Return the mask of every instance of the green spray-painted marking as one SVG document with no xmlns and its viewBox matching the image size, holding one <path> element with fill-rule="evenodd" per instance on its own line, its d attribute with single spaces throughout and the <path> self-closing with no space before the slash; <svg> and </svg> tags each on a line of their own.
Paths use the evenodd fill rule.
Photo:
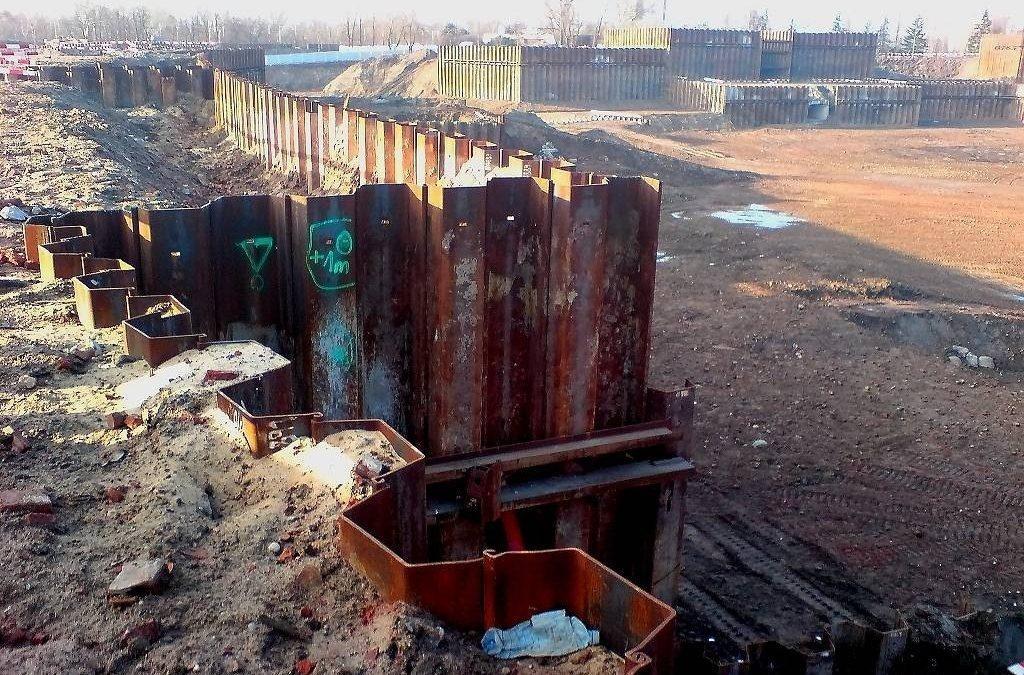
<svg viewBox="0 0 1024 675">
<path fill-rule="evenodd" d="M 261 291 L 266 286 L 262 275 L 274 245 L 274 239 L 270 236 L 259 236 L 240 241 L 235 244 L 244 252 L 250 267 L 250 285 L 254 290 Z"/>
<path fill-rule="evenodd" d="M 345 289 L 356 285 L 352 274 L 350 257 L 354 249 L 354 239 L 351 229 L 351 217 L 342 217 L 329 219 L 311 224 L 309 228 L 306 263 L 311 279 L 318 288 L 325 291 Z"/>
</svg>

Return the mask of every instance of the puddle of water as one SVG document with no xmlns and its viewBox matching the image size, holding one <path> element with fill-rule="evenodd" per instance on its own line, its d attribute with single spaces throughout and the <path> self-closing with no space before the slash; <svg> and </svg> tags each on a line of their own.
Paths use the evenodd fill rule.
<svg viewBox="0 0 1024 675">
<path fill-rule="evenodd" d="M 689 216 L 684 215 L 684 212 L 680 211 L 675 211 L 670 214 L 672 218 L 677 219 L 686 220 L 690 220 Z"/>
<path fill-rule="evenodd" d="M 659 250 L 656 254 L 656 263 L 659 263 L 674 259 L 676 257 L 664 251 Z"/>
<path fill-rule="evenodd" d="M 796 223 L 804 222 L 800 218 L 782 212 L 776 211 L 760 204 L 751 204 L 745 209 L 713 212 L 710 216 L 718 218 L 735 225 L 745 225 L 767 229 L 781 229 Z"/>
</svg>

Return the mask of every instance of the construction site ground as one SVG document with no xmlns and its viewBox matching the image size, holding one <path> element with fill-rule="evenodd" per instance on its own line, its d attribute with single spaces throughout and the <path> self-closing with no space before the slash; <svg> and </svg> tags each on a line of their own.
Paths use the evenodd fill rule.
<svg viewBox="0 0 1024 675">
<path fill-rule="evenodd" d="M 812 642 L 834 618 L 850 617 L 884 628 L 896 609 L 927 602 L 958 613 L 971 607 L 1013 609 L 1022 601 L 1024 558 L 1018 408 L 1022 391 L 1022 238 L 1018 203 L 1024 184 L 1024 128 L 872 130 L 772 129 L 741 131 L 692 129 L 679 115 L 654 115 L 649 125 L 604 121 L 550 125 L 533 113 L 510 113 L 505 144 L 537 152 L 546 141 L 591 171 L 655 176 L 665 182 L 650 368 L 655 385 L 698 384 L 696 479 L 690 483 L 683 578 L 678 599 L 682 632 L 730 657 L 741 643 L 764 637 Z M 209 393 L 166 400 L 153 424 L 136 434 L 103 429 L 111 386 L 143 373 L 139 363 L 120 364 L 117 330 L 90 332 L 75 322 L 68 285 L 12 284 L 0 294 L 0 425 L 21 428 L 32 446 L 22 453 L 0 450 L 0 488 L 45 487 L 56 497 L 56 526 L 38 530 L 7 514 L 0 518 L 0 543 L 12 571 L 0 581 L 1 618 L 51 636 L 44 646 L 0 650 L 0 671 L 43 663 L 32 672 L 93 672 L 79 663 L 180 671 L 285 670 L 307 655 L 338 672 L 467 672 L 545 672 L 603 672 L 613 664 L 608 654 L 504 665 L 481 656 L 473 637 L 438 631 L 438 623 L 408 608 L 380 606 L 369 587 L 330 550 L 330 518 L 338 507 L 314 485 L 278 474 L 275 465 L 247 458 L 239 439 L 207 429 Z M 0 154 L 6 159 L 0 198 L 21 197 L 28 204 L 97 208 L 123 203 L 196 204 L 215 194 L 290 189 L 211 132 L 190 132 L 194 112 L 111 111 L 56 85 L 0 85 Z M 171 589 L 124 610 L 108 607 L 103 592 L 122 562 L 154 553 L 175 560 Z M 803 220 L 778 230 L 729 223 L 712 213 L 746 209 L 753 203 Z M 158 615 L 165 636 L 141 657 L 118 640 L 122 631 Z M 52 370 L 53 360 L 93 337 L 105 350 L 82 374 Z M 956 344 L 996 360 L 995 371 L 952 365 L 943 352 Z M 261 612 L 315 631 L 312 641 L 295 640 L 258 622 Z M 268 542 L 289 537 L 302 557 L 281 563 L 267 553 Z M 32 391 L 18 390 L 18 379 L 37 372 L 39 383 Z M 317 568 L 311 587 L 296 578 L 308 563 Z M 27 279 L 30 273 L 4 265 L 0 276 Z M 17 243 L 17 229 L 8 225 L 0 249 Z M 107 487 L 125 488 L 123 501 L 110 502 Z"/>
<path fill-rule="evenodd" d="M 1021 329 L 1024 274 L 1020 205 L 1024 176 L 1023 128 L 860 130 L 770 128 L 750 131 L 688 130 L 671 114 L 643 126 L 609 121 L 560 125 L 558 147 L 596 170 L 642 172 L 665 181 L 651 367 L 655 380 L 675 384 L 690 376 L 699 384 L 696 461 L 700 475 L 689 492 L 681 611 L 695 637 L 713 632 L 740 642 L 767 637 L 810 637 L 835 617 L 852 617 L 885 626 L 894 609 L 929 602 L 953 612 L 993 607 L 1015 611 L 1023 598 L 1020 473 Z M 729 223 L 712 213 L 747 208 L 754 203 L 804 220 L 781 230 Z M 943 352 L 956 344 L 993 357 L 1000 368 L 988 370 L 952 365 Z"/>
</svg>

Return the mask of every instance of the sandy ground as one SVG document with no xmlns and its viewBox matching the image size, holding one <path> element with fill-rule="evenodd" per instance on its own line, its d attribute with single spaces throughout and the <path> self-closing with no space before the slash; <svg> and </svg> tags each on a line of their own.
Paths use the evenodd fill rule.
<svg viewBox="0 0 1024 675">
<path fill-rule="evenodd" d="M 94 97 L 55 83 L 18 83 L 0 83 L 0 199 L 19 198 L 29 204 L 67 209 L 82 208 L 115 208 L 126 205 L 147 204 L 154 207 L 200 205 L 217 195 L 280 191 L 288 186 L 278 177 L 267 177 L 255 159 L 241 152 L 210 126 L 211 105 L 187 99 L 163 112 L 147 107 L 123 110 L 106 110 Z"/>
<path fill-rule="evenodd" d="M 1024 238 L 1020 228 L 1020 196 L 1024 181 L 1024 128 L 877 130 L 768 129 L 742 132 L 679 131 L 671 116 L 647 127 L 607 123 L 572 127 L 575 137 L 548 133 L 571 154 L 615 170 L 656 172 L 665 182 L 651 370 L 656 381 L 678 385 L 688 376 L 698 383 L 699 478 L 691 487 L 680 607 L 686 633 L 741 642 L 770 636 L 792 639 L 817 633 L 835 617 L 851 617 L 886 626 L 893 608 L 930 601 L 951 612 L 979 608 L 1019 609 L 1024 571 L 1019 414 L 1024 387 L 1020 371 Z M 710 213 L 762 204 L 806 221 L 777 231 L 729 224 Z M 947 363 L 944 349 L 955 344 L 990 354 L 1000 367 L 992 372 Z M 647 152 L 624 153 L 625 142 Z"/>
</svg>

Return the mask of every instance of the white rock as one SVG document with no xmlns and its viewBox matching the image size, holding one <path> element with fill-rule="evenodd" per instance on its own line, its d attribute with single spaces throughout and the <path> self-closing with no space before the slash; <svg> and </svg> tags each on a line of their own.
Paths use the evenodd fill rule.
<svg viewBox="0 0 1024 675">
<path fill-rule="evenodd" d="M 967 357 L 970 353 L 969 349 L 965 347 L 957 345 L 953 345 L 955 346 L 950 347 L 948 351 L 953 353 L 962 358 Z"/>
<path fill-rule="evenodd" d="M 967 365 L 973 368 L 977 368 L 979 365 L 979 357 L 972 353 L 968 353 L 966 357 L 966 361 Z"/>
<path fill-rule="evenodd" d="M 751 443 L 751 446 L 755 448 L 762 448 L 767 446 L 768 442 L 763 439 L 757 439 Z"/>
<path fill-rule="evenodd" d="M 957 366 L 963 366 L 963 360 L 959 356 L 951 355 L 947 358 L 949 362 Z"/>
<path fill-rule="evenodd" d="M 280 543 L 275 541 L 268 544 L 267 549 L 269 553 L 276 556 L 280 554 L 282 550 L 282 547 Z"/>
<path fill-rule="evenodd" d="M 36 387 L 37 383 L 37 379 L 29 375 L 22 375 L 17 382 L 17 387 L 22 390 L 30 390 Z"/>
<path fill-rule="evenodd" d="M 995 368 L 995 364 L 993 358 L 989 356 L 979 356 L 978 359 L 978 365 L 983 368 L 991 369 Z"/>
</svg>

